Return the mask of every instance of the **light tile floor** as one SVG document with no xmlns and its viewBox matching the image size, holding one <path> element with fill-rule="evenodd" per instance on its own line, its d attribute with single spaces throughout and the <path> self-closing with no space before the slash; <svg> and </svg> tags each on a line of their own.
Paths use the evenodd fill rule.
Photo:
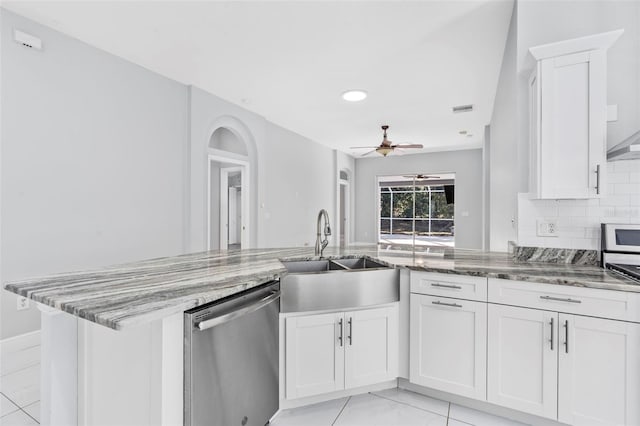
<svg viewBox="0 0 640 426">
<path fill-rule="evenodd" d="M 448 402 L 427 397 L 413 392 L 397 389 L 391 389 L 383 391 L 349 397 L 280 412 L 270 425 L 273 426 L 415 426 L 522 426 L 522 423 L 453 404 Z"/>
<path fill-rule="evenodd" d="M 0 426 L 38 425 L 40 417 L 40 352 L 39 335 L 25 341 L 19 340 L 18 343 L 10 342 L 2 346 L 0 370 Z"/>
</svg>

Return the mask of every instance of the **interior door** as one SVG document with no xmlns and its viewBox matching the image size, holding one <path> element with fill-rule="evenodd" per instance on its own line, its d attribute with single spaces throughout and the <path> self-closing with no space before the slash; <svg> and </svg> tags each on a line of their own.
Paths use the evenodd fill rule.
<svg viewBox="0 0 640 426">
<path fill-rule="evenodd" d="M 485 400 L 486 396 L 486 359 L 487 303 L 415 294 L 411 294 L 410 311 L 411 324 L 410 349 L 410 382 L 459 395 Z"/>
<path fill-rule="evenodd" d="M 344 335 L 345 331 L 343 313 L 326 314 L 292 317 L 286 318 L 286 361 L 286 398 L 291 399 L 325 393 L 344 389 Z"/>
<path fill-rule="evenodd" d="M 554 312 L 500 305 L 488 304 L 488 350 L 487 401 L 529 413 L 553 419 L 557 419 L 558 321 L 558 314 Z"/>
<path fill-rule="evenodd" d="M 558 421 L 579 425 L 640 425 L 640 324 L 564 314 L 560 314 L 560 333 L 561 345 L 559 355 L 559 396 Z"/>
<path fill-rule="evenodd" d="M 345 312 L 345 388 L 351 388 L 373 384 L 396 378 L 398 369 L 398 307 L 391 307 Z"/>
</svg>

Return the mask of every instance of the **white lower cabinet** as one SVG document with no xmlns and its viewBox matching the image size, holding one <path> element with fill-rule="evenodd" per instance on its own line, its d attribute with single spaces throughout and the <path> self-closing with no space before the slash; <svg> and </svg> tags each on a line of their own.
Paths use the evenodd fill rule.
<svg viewBox="0 0 640 426">
<path fill-rule="evenodd" d="M 506 407 L 575 425 L 640 425 L 640 324 L 529 308 L 489 304 L 488 313 L 488 401 Z"/>
<path fill-rule="evenodd" d="M 343 312 L 326 314 L 292 317 L 286 319 L 286 398 L 291 399 L 335 391 L 344 389 L 344 354 L 343 345 L 338 343 L 342 330 Z"/>
<path fill-rule="evenodd" d="M 640 425 L 640 324 L 574 315 L 559 314 L 560 343 L 559 352 L 558 383 L 559 394 L 558 411 L 558 420 L 565 423 L 577 425 Z"/>
<path fill-rule="evenodd" d="M 482 302 L 454 299 L 443 297 L 418 294 L 411 294 L 410 307 L 410 381 L 416 384 L 472 398 L 486 399 L 486 326 L 487 304 Z"/>
<path fill-rule="evenodd" d="M 487 400 L 495 404 L 544 417 L 556 419 L 557 415 L 558 314 L 554 312 L 500 305 L 488 304 L 488 357 Z"/>
<path fill-rule="evenodd" d="M 286 399 L 293 399 L 373 384 L 397 378 L 398 372 L 398 306 L 394 306 L 333 313 L 286 317 L 285 369 Z"/>
</svg>

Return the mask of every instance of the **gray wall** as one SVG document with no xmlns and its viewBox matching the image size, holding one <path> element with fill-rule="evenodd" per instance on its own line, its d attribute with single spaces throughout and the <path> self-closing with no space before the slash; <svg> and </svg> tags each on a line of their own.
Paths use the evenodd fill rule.
<svg viewBox="0 0 640 426">
<path fill-rule="evenodd" d="M 508 241 L 516 239 L 516 230 L 512 221 L 516 219 L 517 168 L 518 150 L 516 100 L 516 58 L 517 16 L 519 3 L 515 3 L 506 42 L 490 126 L 488 166 L 489 172 L 489 240 L 489 250 L 494 251 L 507 251 Z"/>
<path fill-rule="evenodd" d="M 428 153 L 403 156 L 396 156 L 356 159 L 355 164 L 356 187 L 355 194 L 356 215 L 355 236 L 357 242 L 377 242 L 377 217 L 378 213 L 377 196 L 377 176 L 394 175 L 413 173 L 424 173 L 433 174 L 451 172 L 456 173 L 455 192 L 455 243 L 458 248 L 482 249 L 482 243 L 482 149 Z M 467 216 L 462 215 L 467 212 Z"/>
<path fill-rule="evenodd" d="M 58 272 L 88 268 L 146 258 L 182 253 L 184 172 L 182 159 L 185 155 L 187 123 L 187 90 L 184 86 L 0 8 L 1 12 L 2 107 L 1 208 L 1 249 L 0 282 Z M 16 297 L 2 290 L 1 339 L 39 328 L 38 310 L 16 311 Z M 44 51 L 32 51 L 12 41 L 14 27 L 43 38 Z"/>
</svg>

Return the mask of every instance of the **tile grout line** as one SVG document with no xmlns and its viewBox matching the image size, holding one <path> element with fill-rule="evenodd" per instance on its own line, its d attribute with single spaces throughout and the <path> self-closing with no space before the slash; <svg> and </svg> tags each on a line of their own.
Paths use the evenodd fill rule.
<svg viewBox="0 0 640 426">
<path fill-rule="evenodd" d="M 345 403 L 341 409 L 336 417 L 331 424 L 331 426 L 334 426 L 336 422 L 346 407 L 351 398 L 351 396 L 350 395 L 345 402 Z"/>
<path fill-rule="evenodd" d="M 376 393 L 369 393 L 372 395 L 382 399 L 388 400 L 393 402 L 411 407 L 419 410 L 438 415 L 442 417 L 447 417 L 448 419 L 448 413 L 447 416 L 446 416 L 442 414 L 423 408 L 415 406 L 409 403 L 392 399 L 391 398 L 375 394 Z M 447 404 L 450 405 L 450 403 Z"/>
<path fill-rule="evenodd" d="M 41 423 L 37 420 L 27 412 L 21 407 L 20 410 L 21 411 L 38 424 L 40 424 Z M 32 404 L 28 404 L 30 405 L 34 404 L 33 402 Z"/>
</svg>

